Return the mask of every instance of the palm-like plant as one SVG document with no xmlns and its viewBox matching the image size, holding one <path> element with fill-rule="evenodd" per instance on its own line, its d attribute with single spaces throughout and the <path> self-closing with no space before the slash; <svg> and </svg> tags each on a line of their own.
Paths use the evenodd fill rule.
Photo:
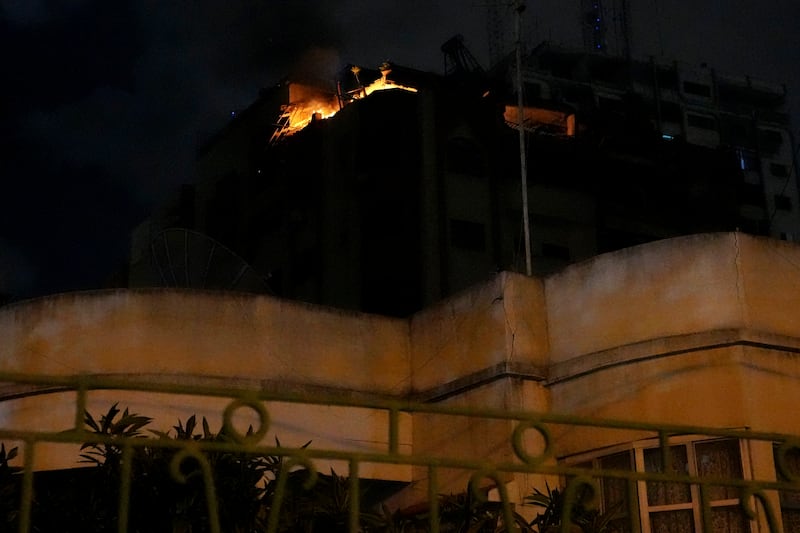
<svg viewBox="0 0 800 533">
<path fill-rule="evenodd" d="M 91 463 L 97 465 L 105 465 L 112 463 L 118 464 L 122 452 L 120 443 L 123 439 L 144 438 L 145 436 L 140 430 L 150 423 L 153 419 L 135 414 L 131 414 L 126 407 L 120 418 L 116 417 L 121 413 L 116 402 L 97 420 L 86 410 L 84 417 L 85 424 L 95 433 L 109 438 L 109 442 L 98 442 L 92 441 L 85 443 L 81 446 L 81 451 L 88 450 L 80 455 L 80 462 Z"/>
<path fill-rule="evenodd" d="M 4 524 L 15 525 L 17 521 L 18 507 L 19 480 L 17 474 L 21 469 L 8 464 L 18 455 L 18 448 L 14 447 L 7 450 L 4 443 L 0 445 L 0 519 Z"/>
<path fill-rule="evenodd" d="M 577 533 L 613 533 L 618 530 L 613 526 L 613 521 L 617 516 L 622 507 L 621 502 L 603 511 L 587 508 L 584 502 L 587 496 L 580 491 L 570 509 L 570 531 Z M 525 498 L 526 502 L 544 508 L 529 525 L 536 528 L 541 533 L 556 533 L 562 530 L 563 511 L 566 500 L 563 493 L 557 488 L 551 489 L 546 482 L 546 494 L 537 489 L 530 495 Z"/>
<path fill-rule="evenodd" d="M 210 451 L 204 453 L 201 460 L 206 462 L 212 476 L 210 480 L 203 475 L 201 465 L 190 459 L 178 465 L 181 479 L 175 479 L 170 473 L 170 464 L 183 446 L 166 445 L 162 446 L 136 446 L 132 455 L 129 509 L 129 531 L 203 533 L 210 530 L 205 482 L 214 483 L 220 526 L 224 532 L 264 531 L 277 477 L 284 466 L 284 456 L 267 456 L 242 452 Z M 151 422 L 150 418 L 130 413 L 128 409 L 121 411 L 115 403 L 106 413 L 97 419 L 87 412 L 85 416 L 86 426 L 95 433 L 108 437 L 101 442 L 90 441 L 82 446 L 81 460 L 96 465 L 119 486 L 119 476 L 124 438 L 145 438 L 144 428 Z M 223 429 L 216 433 L 212 431 L 205 416 L 199 421 L 193 414 L 184 422 L 179 419 L 170 431 L 147 430 L 159 439 L 200 442 L 230 442 L 234 440 Z M 300 515 L 289 513 L 282 520 L 292 531 Z M 249 427 L 246 436 L 252 435 L 254 429 Z M 340 492 L 334 504 L 340 504 Z M 106 524 L 113 517 L 105 516 Z M 276 444 L 280 448 L 280 441 L 276 438 Z M 311 445 L 309 440 L 302 448 Z"/>
<path fill-rule="evenodd" d="M 204 453 L 201 460 L 207 463 L 212 479 L 203 476 L 201 465 L 191 458 L 178 465 L 179 479 L 171 475 L 170 463 L 176 459 L 176 454 L 184 446 L 138 446 L 134 447 L 130 468 L 129 531 L 182 532 L 202 533 L 210 530 L 208 507 L 204 482 L 214 483 L 220 524 L 224 531 L 254 531 L 265 499 L 267 474 L 280 467 L 280 458 L 216 451 Z M 106 413 L 96 418 L 86 411 L 85 423 L 92 432 L 106 437 L 99 441 L 91 439 L 81 447 L 81 462 L 93 463 L 109 482 L 104 483 L 102 506 L 115 508 L 120 478 L 120 470 L 124 439 L 147 438 L 144 429 L 152 419 L 120 409 L 115 403 Z M 193 415 L 184 422 L 179 420 L 170 432 L 147 430 L 158 438 L 185 441 L 227 442 L 231 439 L 223 431 L 213 433 L 205 417 L 198 425 L 197 416 Z M 100 513 L 106 528 L 117 517 Z"/>
</svg>

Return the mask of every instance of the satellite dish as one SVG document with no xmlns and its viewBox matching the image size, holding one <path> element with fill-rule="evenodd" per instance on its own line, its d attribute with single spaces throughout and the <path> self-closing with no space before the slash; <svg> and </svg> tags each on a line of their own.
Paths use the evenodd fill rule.
<svg viewBox="0 0 800 533">
<path fill-rule="evenodd" d="M 164 287 L 177 287 L 263 293 L 272 293 L 264 277 L 260 275 L 237 254 L 211 237 L 201 233 L 182 228 L 169 228 L 158 233 L 151 241 L 150 250 L 156 276 Z"/>
</svg>

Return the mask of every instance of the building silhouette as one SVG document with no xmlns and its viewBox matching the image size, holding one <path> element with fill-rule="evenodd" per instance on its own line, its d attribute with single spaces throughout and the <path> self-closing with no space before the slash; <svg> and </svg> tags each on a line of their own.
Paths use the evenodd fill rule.
<svg viewBox="0 0 800 533">
<path fill-rule="evenodd" d="M 506 59 L 485 73 L 455 38 L 443 46 L 448 70 L 441 76 L 387 63 L 376 69 L 347 66 L 335 80 L 289 79 L 261 92 L 259 98 L 198 151 L 196 183 L 185 185 L 171 202 L 136 229 L 132 241 L 129 286 L 185 286 L 269 292 L 286 298 L 402 317 L 505 270 L 524 271 L 525 259 L 514 64 Z M 737 230 L 789 240 L 800 234 L 800 212 L 784 87 L 740 76 L 723 75 L 707 67 L 695 69 L 557 49 L 544 42 L 526 55 L 523 70 L 528 195 L 533 271 L 541 276 L 603 253 L 651 241 L 695 233 Z M 221 248 L 239 263 L 217 263 Z M 246 270 L 247 283 L 235 274 Z"/>
</svg>

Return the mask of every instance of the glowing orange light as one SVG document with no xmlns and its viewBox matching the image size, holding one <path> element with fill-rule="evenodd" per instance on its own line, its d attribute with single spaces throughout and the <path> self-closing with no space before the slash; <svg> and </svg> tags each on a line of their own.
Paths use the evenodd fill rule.
<svg viewBox="0 0 800 533">
<path fill-rule="evenodd" d="M 418 92 L 416 88 L 397 84 L 390 80 L 387 80 L 383 78 L 379 78 L 364 88 L 364 93 L 368 96 L 374 92 L 383 90 L 398 89 L 414 93 Z"/>
<path fill-rule="evenodd" d="M 550 109 L 531 107 L 525 107 L 523 111 L 523 127 L 528 130 L 540 130 L 561 135 L 574 136 L 576 127 L 574 114 Z M 504 119 L 508 125 L 517 128 L 519 124 L 518 107 L 507 105 L 504 111 Z"/>
<path fill-rule="evenodd" d="M 293 84 L 290 88 L 290 104 L 283 108 L 282 120 L 270 142 L 282 137 L 291 135 L 305 128 L 314 120 L 327 119 L 336 114 L 340 108 L 339 98 L 328 93 L 322 92 L 304 84 Z M 357 96 L 351 96 L 354 100 L 368 96 L 377 91 L 396 89 L 417 93 L 417 88 L 401 85 L 386 78 L 392 69 L 386 68 L 382 70 L 382 76 L 367 86 Z M 353 66 L 353 71 L 356 77 L 359 69 Z"/>
<path fill-rule="evenodd" d="M 284 132 L 284 135 L 290 135 L 304 128 L 314 119 L 314 115 L 321 119 L 327 119 L 334 115 L 338 110 L 338 101 L 335 99 L 330 100 L 314 99 L 298 102 L 291 103 L 291 113 L 289 117 L 289 123 Z"/>
</svg>

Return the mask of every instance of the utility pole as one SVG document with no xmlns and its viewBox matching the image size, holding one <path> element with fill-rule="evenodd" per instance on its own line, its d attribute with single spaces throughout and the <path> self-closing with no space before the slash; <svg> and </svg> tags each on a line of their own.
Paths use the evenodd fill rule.
<svg viewBox="0 0 800 533">
<path fill-rule="evenodd" d="M 532 276 L 532 261 L 529 214 L 528 209 L 527 166 L 524 120 L 524 110 L 522 64 L 522 47 L 521 24 L 522 13 L 525 9 L 524 1 L 518 0 L 515 7 L 516 13 L 516 75 L 518 114 L 519 147 L 520 163 L 524 242 L 525 246 L 526 272 L 528 276 Z"/>
</svg>

